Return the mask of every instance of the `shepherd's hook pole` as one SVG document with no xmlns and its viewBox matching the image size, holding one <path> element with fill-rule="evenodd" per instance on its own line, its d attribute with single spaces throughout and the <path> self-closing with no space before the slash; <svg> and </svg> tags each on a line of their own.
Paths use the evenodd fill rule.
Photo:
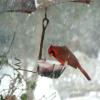
<svg viewBox="0 0 100 100">
<path fill-rule="evenodd" d="M 45 32 L 47 27 L 49 23 L 49 19 L 47 17 L 47 8 L 45 8 L 45 17 L 43 18 L 42 25 L 42 34 L 41 38 L 40 47 L 38 59 L 40 60 L 42 58 L 42 54 L 44 41 Z"/>
</svg>

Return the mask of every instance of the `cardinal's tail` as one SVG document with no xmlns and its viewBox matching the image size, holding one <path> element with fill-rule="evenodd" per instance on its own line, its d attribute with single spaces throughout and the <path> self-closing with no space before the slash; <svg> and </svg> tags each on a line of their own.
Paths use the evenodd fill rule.
<svg viewBox="0 0 100 100">
<path fill-rule="evenodd" d="M 79 68 L 78 66 L 78 68 L 88 80 L 91 80 L 90 76 L 89 76 L 85 70 L 80 66 Z"/>
</svg>

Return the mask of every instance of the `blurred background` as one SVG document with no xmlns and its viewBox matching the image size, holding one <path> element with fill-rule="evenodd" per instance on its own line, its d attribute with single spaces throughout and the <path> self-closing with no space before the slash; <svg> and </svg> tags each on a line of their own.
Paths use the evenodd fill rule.
<svg viewBox="0 0 100 100">
<path fill-rule="evenodd" d="M 33 100 L 75 100 L 87 100 L 91 99 L 92 100 L 99 100 L 100 98 L 100 82 L 99 78 L 100 74 L 100 23 L 100 0 L 93 0 L 89 5 L 80 3 L 76 3 L 68 2 L 64 0 L 64 3 L 59 2 L 59 0 L 58 0 L 56 4 L 50 5 L 47 10 L 47 16 L 50 22 L 47 28 L 44 41 L 43 54 L 42 58 L 46 58 L 46 59 L 51 61 L 52 59 L 53 61 L 56 59 L 49 58 L 47 50 L 48 50 L 48 48 L 51 44 L 56 45 L 64 45 L 68 47 L 69 47 L 79 60 L 80 63 L 88 73 L 91 77 L 92 81 L 87 81 L 84 77 L 80 72 L 80 71 L 72 68 L 69 65 L 59 79 L 49 79 L 51 80 L 45 79 L 45 80 L 49 81 L 46 83 L 43 78 L 44 83 L 42 82 L 36 84 L 41 84 L 45 87 L 45 83 L 48 84 L 52 85 L 53 89 L 58 92 L 59 99 L 53 99 L 45 98 L 40 98 L 45 95 L 47 95 L 45 93 L 39 98 L 35 97 L 33 98 L 38 98 Z M 34 11 L 33 13 L 29 14 L 17 12 L 6 12 L 5 13 L 6 9 L 11 9 L 12 6 L 15 10 L 17 7 L 21 7 L 18 3 L 14 3 L 21 0 L 0 0 L 0 61 L 2 59 L 2 55 L 8 51 L 10 45 L 13 38 L 14 33 L 16 33 L 12 46 L 9 53 L 7 55 L 7 60 L 13 64 L 16 63 L 15 58 L 16 56 L 21 62 L 21 67 L 25 69 L 33 70 L 33 68 L 36 64 L 38 58 L 40 41 L 41 40 L 42 28 L 42 21 L 44 17 L 44 10 L 43 8 L 36 10 L 35 10 L 35 6 L 38 7 L 34 4 L 39 0 L 33 2 L 34 6 L 32 8 Z M 19 74 L 17 72 L 12 70 L 9 66 L 1 63 L 0 72 L 0 95 L 2 94 L 3 96 L 7 95 L 8 91 L 7 92 L 3 91 L 3 89 L 7 89 L 12 81 L 8 78 L 10 74 L 13 78 Z M 20 83 L 25 85 L 19 86 L 19 87 L 23 88 L 18 90 L 18 91 L 22 90 L 22 91 L 18 97 L 22 100 L 27 100 L 25 99 L 21 99 L 20 96 L 21 95 L 26 92 L 26 88 L 30 83 L 30 82 L 29 78 L 34 81 L 32 84 L 37 81 L 39 81 L 32 78 L 38 75 L 32 75 L 32 74 L 21 71 L 21 73 L 24 77 L 29 83 L 25 82 Z M 7 75 L 7 79 L 6 77 L 2 78 L 2 76 L 6 73 Z M 8 87 L 5 87 L 4 83 L 8 83 Z M 30 2 L 25 7 L 31 6 Z M 33 89 L 32 95 L 34 93 L 35 89 Z M 18 95 L 16 93 L 17 89 L 14 94 L 14 95 Z M 41 79 L 42 81 L 42 77 L 39 76 Z M 16 86 L 17 88 L 17 85 L 13 85 Z M 24 87 L 25 91 L 23 89 Z M 15 76 L 13 75 L 16 74 Z M 27 99 L 30 100 L 32 99 Z"/>
</svg>

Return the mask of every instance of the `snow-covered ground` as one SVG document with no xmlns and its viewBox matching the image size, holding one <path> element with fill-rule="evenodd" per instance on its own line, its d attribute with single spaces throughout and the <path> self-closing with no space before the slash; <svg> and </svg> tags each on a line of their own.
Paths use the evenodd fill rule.
<svg viewBox="0 0 100 100">
<path fill-rule="evenodd" d="M 58 93 L 53 84 L 53 80 L 49 78 L 39 76 L 37 83 L 37 84 L 36 88 L 34 92 L 35 98 L 35 100 L 61 100 L 59 93 Z"/>
<path fill-rule="evenodd" d="M 0 71 L 0 77 L 1 81 L 0 86 L 0 94 L 6 95 L 12 92 L 10 91 L 9 91 L 13 83 L 16 76 L 15 72 L 11 67 L 7 66 L 3 66 L 3 67 Z M 26 86 L 25 82 L 22 80 L 22 81 L 20 84 L 17 79 L 16 82 L 14 85 L 16 88 L 14 94 L 15 95 L 17 95 L 18 99 L 20 97 L 23 92 L 26 92 L 24 90 Z"/>
<path fill-rule="evenodd" d="M 66 100 L 100 100 L 100 98 L 98 98 L 94 96 L 95 97 L 90 96 L 87 96 L 83 97 L 77 97 L 65 99 Z"/>
<path fill-rule="evenodd" d="M 35 92 L 34 90 L 35 100 L 90 100 L 100 100 L 100 84 L 99 75 L 100 77 L 99 64 L 100 66 L 99 58 L 95 59 L 94 58 L 90 58 L 84 54 L 80 52 L 75 52 L 75 54 L 84 68 L 85 68 L 91 77 L 92 79 L 92 81 L 88 82 L 84 77 L 79 71 L 68 66 L 64 72 L 61 76 L 60 78 L 56 79 L 52 79 L 45 77 L 39 76 L 37 80 L 36 87 Z M 7 66 L 3 66 L 3 67 L 0 71 L 0 78 L 1 78 L 3 74 L 7 74 L 6 78 L 5 76 L 1 81 L 0 88 L 0 93 L 6 93 L 6 91 L 1 91 L 9 88 L 9 83 L 11 83 L 11 79 L 8 75 L 12 75 L 10 76 L 15 77 L 14 75 L 14 71 L 9 67 Z M 23 91 L 21 90 L 26 86 L 23 80 L 22 84 L 17 84 L 16 82 L 17 89 L 14 94 L 18 96 L 20 96 Z M 58 62 L 53 61 L 49 61 L 50 63 L 54 63 L 59 64 Z M 33 64 L 31 63 L 30 67 L 28 67 L 28 69 L 32 69 L 31 65 L 32 66 Z M 30 77 L 31 75 L 31 74 L 27 76 Z M 31 61 L 30 59 L 29 64 Z"/>
<path fill-rule="evenodd" d="M 100 92 L 96 92 L 92 91 L 86 96 L 82 96 L 69 98 L 68 98 L 64 100 L 100 100 Z"/>
</svg>

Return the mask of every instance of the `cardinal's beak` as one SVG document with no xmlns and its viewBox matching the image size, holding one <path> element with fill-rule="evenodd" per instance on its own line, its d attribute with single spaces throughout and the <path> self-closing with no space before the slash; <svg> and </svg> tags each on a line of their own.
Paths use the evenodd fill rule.
<svg viewBox="0 0 100 100">
<path fill-rule="evenodd" d="M 53 53 L 51 53 L 50 52 L 49 57 L 52 57 L 53 55 Z"/>
</svg>

